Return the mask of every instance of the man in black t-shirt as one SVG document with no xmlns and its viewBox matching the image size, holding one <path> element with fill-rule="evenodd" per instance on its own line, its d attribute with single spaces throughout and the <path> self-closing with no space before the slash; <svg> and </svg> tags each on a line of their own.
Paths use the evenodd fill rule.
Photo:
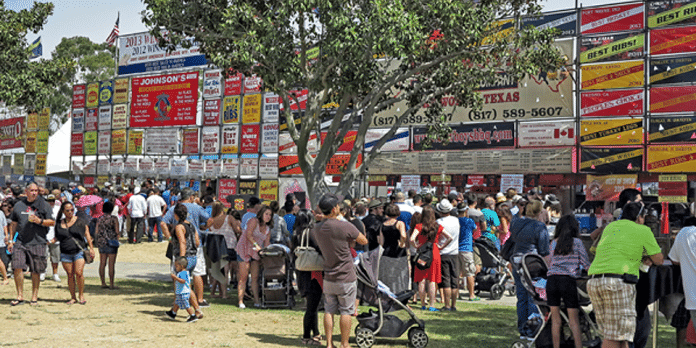
<svg viewBox="0 0 696 348">
<path fill-rule="evenodd" d="M 55 222 L 52 216 L 52 210 L 48 203 L 42 197 L 38 196 L 39 188 L 36 183 L 29 183 L 26 188 L 26 195 L 16 203 L 10 217 L 9 234 L 14 237 L 15 231 L 19 234 L 15 243 L 8 243 L 8 248 L 12 253 L 12 262 L 17 293 L 17 298 L 11 302 L 12 306 L 24 304 L 23 289 L 23 271 L 28 268 L 31 272 L 32 278 L 32 291 L 31 304 L 35 305 L 37 301 L 40 282 L 40 274 L 45 272 L 47 266 L 46 251 L 48 227 L 53 226 Z"/>
</svg>

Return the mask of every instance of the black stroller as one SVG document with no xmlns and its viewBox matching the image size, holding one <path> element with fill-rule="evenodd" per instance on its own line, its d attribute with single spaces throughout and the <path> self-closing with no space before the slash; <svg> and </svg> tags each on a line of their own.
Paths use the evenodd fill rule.
<svg viewBox="0 0 696 348">
<path fill-rule="evenodd" d="M 474 241 L 474 249 L 481 259 L 482 265 L 482 270 L 475 276 L 475 292 L 477 296 L 482 291 L 490 292 L 490 300 L 497 300 L 501 299 L 506 289 L 506 285 L 511 278 L 507 266 L 508 262 L 501 257 L 495 244 L 488 238 L 482 237 Z M 515 294 L 515 290 L 514 285 L 510 285 L 507 289 L 511 296 Z"/>
<path fill-rule="evenodd" d="M 355 330 L 356 342 L 360 348 L 368 348 L 373 346 L 375 342 L 375 337 L 389 337 L 393 338 L 400 337 L 408 330 L 409 343 L 417 348 L 425 348 L 428 343 L 428 337 L 425 331 L 425 322 L 417 318 L 412 310 L 404 304 L 416 291 L 410 290 L 397 294 L 393 294 L 378 281 L 380 260 L 383 250 L 380 246 L 371 251 L 360 254 L 356 270 L 358 281 L 358 288 L 357 297 L 369 305 L 378 308 L 377 312 L 370 309 L 368 313 L 362 313 L 357 317 L 358 325 Z M 396 316 L 387 314 L 399 310 L 404 310 L 411 316 L 406 322 Z"/>
<path fill-rule="evenodd" d="M 546 325 L 550 322 L 550 309 L 545 299 L 545 289 L 537 289 L 535 282 L 539 285 L 539 280 L 547 278 L 548 267 L 544 259 L 539 254 L 513 255 L 513 269 L 519 275 L 524 288 L 532 297 L 535 305 L 540 314 L 539 322 L 535 325 L 533 337 L 526 341 L 518 340 L 512 344 L 511 348 L 531 348 L 535 341 L 537 346 L 551 346 L 550 325 Z M 586 280 L 578 280 L 579 312 L 579 318 L 580 330 L 582 335 L 583 347 L 595 348 L 600 347 L 602 343 L 594 317 L 587 308 L 591 303 L 586 291 Z M 568 319 L 564 306 L 561 305 L 561 315 L 563 323 L 561 341 L 561 346 L 573 346 L 573 340 L 567 327 Z M 548 345 L 543 345 L 536 341 L 548 341 Z"/>
<path fill-rule="evenodd" d="M 290 251 L 287 246 L 280 244 L 271 244 L 259 252 L 262 268 L 260 280 L 261 296 L 261 304 L 263 308 L 284 307 L 293 308 L 295 304 L 294 296 L 294 290 L 292 283 L 293 264 L 290 255 Z"/>
</svg>

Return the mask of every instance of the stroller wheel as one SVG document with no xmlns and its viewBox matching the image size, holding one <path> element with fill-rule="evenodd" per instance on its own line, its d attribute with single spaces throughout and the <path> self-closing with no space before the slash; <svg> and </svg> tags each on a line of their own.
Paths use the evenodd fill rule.
<svg viewBox="0 0 696 348">
<path fill-rule="evenodd" d="M 525 342 L 519 341 L 515 341 L 511 346 L 511 348 L 529 348 L 529 347 Z"/>
<path fill-rule="evenodd" d="M 498 300 L 502 297 L 505 290 L 504 289 L 501 285 L 497 284 L 495 284 L 491 287 L 490 294 L 490 298 L 493 300 Z"/>
<path fill-rule="evenodd" d="M 373 346 L 375 341 L 374 339 L 374 335 L 373 331 L 367 328 L 358 328 L 356 331 L 356 341 L 357 345 L 361 348 L 369 348 Z"/>
<path fill-rule="evenodd" d="M 419 327 L 414 327 L 408 330 L 408 335 L 409 341 L 412 346 L 416 348 L 425 348 L 427 345 L 429 340 L 427 335 L 423 329 Z"/>
</svg>

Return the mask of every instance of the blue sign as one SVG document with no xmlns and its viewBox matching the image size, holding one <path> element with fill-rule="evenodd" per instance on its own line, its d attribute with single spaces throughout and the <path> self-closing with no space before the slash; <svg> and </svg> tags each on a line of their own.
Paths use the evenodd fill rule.
<svg viewBox="0 0 696 348">
<path fill-rule="evenodd" d="M 521 27 L 530 26 L 536 27 L 537 29 L 542 30 L 550 28 L 555 28 L 561 31 L 560 32 L 559 37 L 572 36 L 576 36 L 577 24 L 577 17 L 578 19 L 577 11 L 573 10 L 574 11 L 563 12 L 552 14 L 548 14 L 532 17 L 524 17 L 521 21 Z"/>
</svg>

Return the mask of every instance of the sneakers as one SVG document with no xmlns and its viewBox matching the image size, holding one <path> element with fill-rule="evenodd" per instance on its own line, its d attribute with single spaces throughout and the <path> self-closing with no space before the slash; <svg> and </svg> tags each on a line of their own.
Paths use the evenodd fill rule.
<svg viewBox="0 0 696 348">
<path fill-rule="evenodd" d="M 177 314 L 174 312 L 170 310 L 168 311 L 165 312 L 165 313 L 169 318 L 173 320 L 175 319 Z"/>
<path fill-rule="evenodd" d="M 190 315 L 186 321 L 188 323 L 196 322 L 198 319 L 196 315 L 194 314 L 192 315 Z"/>
<path fill-rule="evenodd" d="M 44 281 L 46 277 L 46 273 L 41 273 L 40 276 L 40 281 Z"/>
<path fill-rule="evenodd" d="M 53 276 L 53 280 L 56 282 L 61 282 L 61 280 L 58 274 L 54 274 Z"/>
<path fill-rule="evenodd" d="M 210 307 L 210 305 L 206 300 L 202 300 L 204 301 L 199 302 L 199 307 Z"/>
<path fill-rule="evenodd" d="M 245 303 L 240 303 L 239 306 L 240 309 L 244 309 L 247 307 L 243 304 Z"/>
</svg>

